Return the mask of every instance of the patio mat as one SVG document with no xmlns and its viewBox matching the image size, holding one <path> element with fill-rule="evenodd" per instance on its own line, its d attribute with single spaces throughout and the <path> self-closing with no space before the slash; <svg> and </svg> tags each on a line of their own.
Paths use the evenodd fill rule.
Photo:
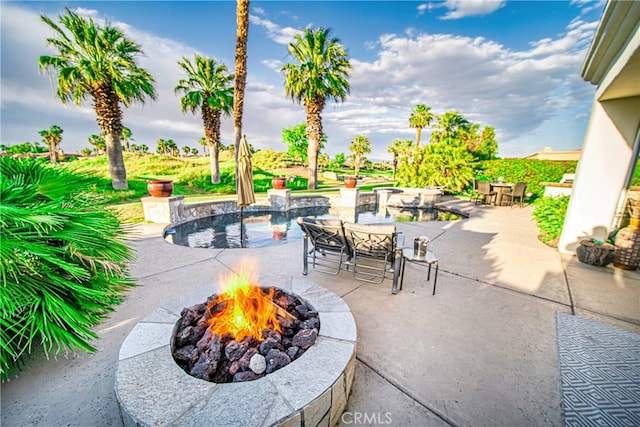
<svg viewBox="0 0 640 427">
<path fill-rule="evenodd" d="M 565 426 L 640 426 L 640 335 L 584 318 L 558 312 L 556 318 L 559 358 Z"/>
</svg>

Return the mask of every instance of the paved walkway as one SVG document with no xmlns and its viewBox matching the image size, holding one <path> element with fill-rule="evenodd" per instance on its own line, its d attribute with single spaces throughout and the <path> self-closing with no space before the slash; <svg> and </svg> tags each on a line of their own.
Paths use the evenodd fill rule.
<svg viewBox="0 0 640 427">
<path fill-rule="evenodd" d="M 353 280 L 349 272 L 341 273 L 339 278 L 311 271 L 307 278 L 334 291 L 349 304 L 356 320 L 358 333 L 356 377 L 343 424 L 388 424 L 400 426 L 462 425 L 485 426 L 563 425 L 556 333 L 555 312 L 572 313 L 640 334 L 640 275 L 636 272 L 587 266 L 540 243 L 531 216 L 532 208 L 485 207 L 454 199 L 446 203 L 472 213 L 467 221 L 396 224 L 410 242 L 417 235 L 428 235 L 441 262 L 437 294 L 431 296 L 431 283 L 426 282 L 426 267 L 407 263 L 403 291 L 391 296 L 389 280 L 377 286 Z M 96 354 L 46 360 L 36 354 L 19 377 L 2 385 L 2 424 L 8 426 L 121 426 L 114 390 L 116 363 L 120 345 L 135 324 L 158 307 L 183 293 L 216 282 L 219 274 L 229 271 L 241 257 L 249 257 L 257 264 L 261 277 L 284 280 L 302 274 L 302 241 L 264 249 L 191 249 L 168 244 L 159 237 L 163 227 L 155 223 L 138 226 L 138 237 L 133 243 L 139 255 L 131 270 L 140 285 L 131 291 L 126 301 L 97 329 Z"/>
</svg>

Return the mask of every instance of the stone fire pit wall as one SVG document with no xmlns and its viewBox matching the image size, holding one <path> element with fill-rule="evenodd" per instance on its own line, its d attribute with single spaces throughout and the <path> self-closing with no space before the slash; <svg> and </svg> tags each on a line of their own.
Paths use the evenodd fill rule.
<svg viewBox="0 0 640 427">
<path fill-rule="evenodd" d="M 172 358 L 170 344 L 171 336 L 182 309 L 206 301 L 207 297 L 220 291 L 212 285 L 172 301 L 157 309 L 135 326 L 122 344 L 116 376 L 115 390 L 125 426 L 161 426 L 168 425 L 193 426 L 214 425 L 237 426 L 334 426 L 345 409 L 354 378 L 356 340 L 357 336 L 355 322 L 347 304 L 337 295 L 305 279 L 291 278 L 262 281 L 262 287 L 277 286 L 304 299 L 319 313 L 320 329 L 316 343 L 299 358 L 283 368 L 255 381 L 236 383 L 216 384 L 192 377 L 183 371 Z"/>
</svg>

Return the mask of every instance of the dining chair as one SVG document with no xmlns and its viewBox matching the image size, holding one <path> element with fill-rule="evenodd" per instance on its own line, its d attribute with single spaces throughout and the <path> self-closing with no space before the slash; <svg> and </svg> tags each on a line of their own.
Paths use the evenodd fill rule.
<svg viewBox="0 0 640 427">
<path fill-rule="evenodd" d="M 476 198 L 475 204 L 478 204 L 478 201 L 481 200 L 483 204 L 491 204 L 496 198 L 497 192 L 491 189 L 491 183 L 484 181 L 477 181 L 476 186 L 477 184 L 477 191 L 478 195 Z"/>
<path fill-rule="evenodd" d="M 469 201 L 476 200 L 478 197 L 478 180 L 476 179 L 474 179 L 473 183 L 473 187 L 471 191 L 470 192 L 470 196 Z"/>
<path fill-rule="evenodd" d="M 526 188 L 528 184 L 527 182 L 517 182 L 514 187 L 511 191 L 505 192 L 502 194 L 502 198 L 503 202 L 507 197 L 508 206 L 513 206 L 515 202 L 515 199 L 519 199 L 520 208 L 524 206 L 524 200 Z"/>
</svg>

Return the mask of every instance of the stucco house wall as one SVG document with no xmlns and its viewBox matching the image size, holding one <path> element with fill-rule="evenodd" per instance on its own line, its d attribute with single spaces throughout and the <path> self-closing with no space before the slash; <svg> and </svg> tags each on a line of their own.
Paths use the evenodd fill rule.
<svg viewBox="0 0 640 427">
<path fill-rule="evenodd" d="M 640 2 L 618 1 L 609 1 L 588 52 L 582 71 L 582 78 L 598 86 L 582 148 L 582 155 L 577 167 L 573 190 L 559 244 L 559 251 L 572 254 L 582 238 L 591 236 L 604 241 L 612 229 L 616 227 L 621 213 L 625 205 L 631 176 L 637 160 L 640 146 Z"/>
</svg>

